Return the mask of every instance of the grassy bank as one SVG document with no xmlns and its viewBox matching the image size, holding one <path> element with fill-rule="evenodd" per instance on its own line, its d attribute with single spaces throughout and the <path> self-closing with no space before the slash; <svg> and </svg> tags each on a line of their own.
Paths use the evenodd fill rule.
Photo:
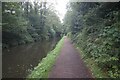
<svg viewBox="0 0 120 80">
<path fill-rule="evenodd" d="M 107 74 L 106 76 L 105 72 L 103 72 L 99 66 L 97 64 L 94 59 L 90 58 L 87 58 L 83 52 L 81 48 L 76 45 L 75 46 L 80 53 L 81 56 L 88 68 L 91 70 L 93 77 L 98 78 L 107 78 Z"/>
<path fill-rule="evenodd" d="M 42 59 L 42 61 L 38 64 L 39 65 L 35 67 L 33 71 L 32 71 L 30 75 L 29 74 L 27 78 L 29 79 L 30 78 L 48 78 L 48 74 L 50 71 L 56 59 L 56 58 L 60 52 L 61 49 L 64 41 L 64 36 L 58 43 L 55 48 L 55 49 L 49 52 L 46 57 Z"/>
</svg>

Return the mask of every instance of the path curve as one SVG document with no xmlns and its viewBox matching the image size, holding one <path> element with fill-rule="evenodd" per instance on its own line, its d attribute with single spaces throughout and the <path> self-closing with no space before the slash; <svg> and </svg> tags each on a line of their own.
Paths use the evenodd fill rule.
<svg viewBox="0 0 120 80">
<path fill-rule="evenodd" d="M 57 58 L 55 63 L 50 73 L 49 74 L 49 78 L 92 78 L 92 77 L 91 73 L 85 65 L 82 59 L 81 58 L 79 53 L 78 52 L 71 43 L 71 42 L 66 36 L 64 39 L 64 44 L 62 49 L 61 52 Z"/>
</svg>

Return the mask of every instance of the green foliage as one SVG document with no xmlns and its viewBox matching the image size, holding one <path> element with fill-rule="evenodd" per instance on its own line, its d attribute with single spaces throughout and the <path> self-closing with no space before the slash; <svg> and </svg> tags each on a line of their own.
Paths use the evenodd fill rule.
<svg viewBox="0 0 120 80">
<path fill-rule="evenodd" d="M 84 54 L 84 58 L 89 59 L 87 60 L 91 59 L 94 60 L 95 64 L 99 66 L 100 70 L 101 70 L 106 73 L 108 77 L 115 78 L 119 78 L 120 76 L 120 64 L 119 66 L 120 57 L 119 59 L 120 53 L 120 25 L 119 16 L 120 10 L 119 3 L 71 3 L 71 14 L 73 15 L 68 23 L 66 23 L 70 29 L 69 29 L 72 34 L 71 34 L 72 36 L 71 37 L 73 41 L 74 42 L 80 46 Z M 66 15 L 68 14 L 69 16 L 68 12 Z M 72 22 L 72 23 L 69 22 L 73 21 Z M 100 76 L 95 76 L 98 77 Z M 67 19 L 66 21 L 68 21 Z M 68 11 L 69 13 L 69 10 Z"/>
<path fill-rule="evenodd" d="M 76 46 L 78 51 L 79 51 L 82 58 L 90 70 L 91 70 L 92 74 L 93 77 L 98 78 L 98 77 L 101 78 L 107 78 L 107 75 L 102 71 L 100 67 L 98 67 L 98 66 L 93 58 L 86 58 L 86 54 L 84 54 L 82 49 L 78 47 L 77 46 L 79 45 L 74 45 Z"/>
<path fill-rule="evenodd" d="M 8 2 L 4 3 L 3 1 L 2 8 L 2 22 L 3 26 L 2 27 L 3 39 L 3 47 L 7 47 L 5 46 L 4 45 L 5 44 L 11 46 L 20 44 L 28 42 L 33 42 L 32 38 L 31 37 L 27 31 L 27 21 L 25 21 L 25 19 L 21 16 L 19 16 L 21 15 L 17 13 L 19 13 L 21 9 L 20 7 L 20 3 L 11 3 L 13 2 L 8 3 L 10 2 L 6 3 Z M 15 11 L 15 13 L 11 13 L 14 11 Z"/>
<path fill-rule="evenodd" d="M 6 48 L 9 47 L 27 43 L 32 42 L 44 40 L 49 40 L 47 39 L 53 38 L 57 36 L 60 37 L 60 35 L 62 32 L 61 26 L 62 26 L 60 21 L 59 18 L 54 10 L 54 9 L 45 6 L 51 6 L 44 2 L 34 2 L 33 4 L 30 2 L 3 2 L 2 5 L 2 23 L 3 41 L 3 48 L 6 47 Z"/>
<path fill-rule="evenodd" d="M 60 52 L 61 49 L 64 41 L 64 36 L 58 43 L 55 48 L 55 49 L 48 53 L 48 55 L 44 58 L 42 60 L 38 65 L 38 66 L 35 67 L 33 71 L 32 71 L 30 75 L 29 74 L 27 78 L 29 79 L 34 78 L 48 78 L 48 74 L 50 70 L 51 70 L 56 58 Z"/>
</svg>

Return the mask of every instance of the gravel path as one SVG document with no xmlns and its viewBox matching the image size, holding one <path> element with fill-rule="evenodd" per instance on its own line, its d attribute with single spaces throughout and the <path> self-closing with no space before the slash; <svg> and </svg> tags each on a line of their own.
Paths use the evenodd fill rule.
<svg viewBox="0 0 120 80">
<path fill-rule="evenodd" d="M 92 78 L 91 72 L 90 72 L 86 66 L 81 58 L 79 53 L 78 52 L 74 47 L 71 42 L 66 36 L 64 39 L 64 44 L 62 49 L 61 52 L 57 58 L 55 63 L 49 75 L 49 78 Z"/>
</svg>

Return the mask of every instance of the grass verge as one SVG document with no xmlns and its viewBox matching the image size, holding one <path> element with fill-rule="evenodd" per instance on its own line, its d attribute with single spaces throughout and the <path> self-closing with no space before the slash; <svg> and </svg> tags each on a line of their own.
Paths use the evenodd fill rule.
<svg viewBox="0 0 120 80">
<path fill-rule="evenodd" d="M 48 74 L 50 71 L 52 67 L 53 66 L 56 59 L 56 58 L 60 52 L 61 49 L 64 42 L 64 36 L 58 43 L 55 48 L 55 49 L 49 52 L 46 57 L 42 59 L 42 61 L 38 64 L 39 65 L 35 67 L 33 71 L 32 71 L 30 75 L 28 75 L 27 79 L 36 78 L 48 78 Z"/>
<path fill-rule="evenodd" d="M 91 71 L 94 78 L 107 78 L 107 75 L 100 69 L 102 68 L 98 68 L 100 67 L 96 65 L 98 64 L 94 61 L 95 60 L 91 58 L 87 58 L 83 52 L 81 48 L 76 45 L 75 46 L 79 52 L 83 60 L 87 66 Z"/>
</svg>

